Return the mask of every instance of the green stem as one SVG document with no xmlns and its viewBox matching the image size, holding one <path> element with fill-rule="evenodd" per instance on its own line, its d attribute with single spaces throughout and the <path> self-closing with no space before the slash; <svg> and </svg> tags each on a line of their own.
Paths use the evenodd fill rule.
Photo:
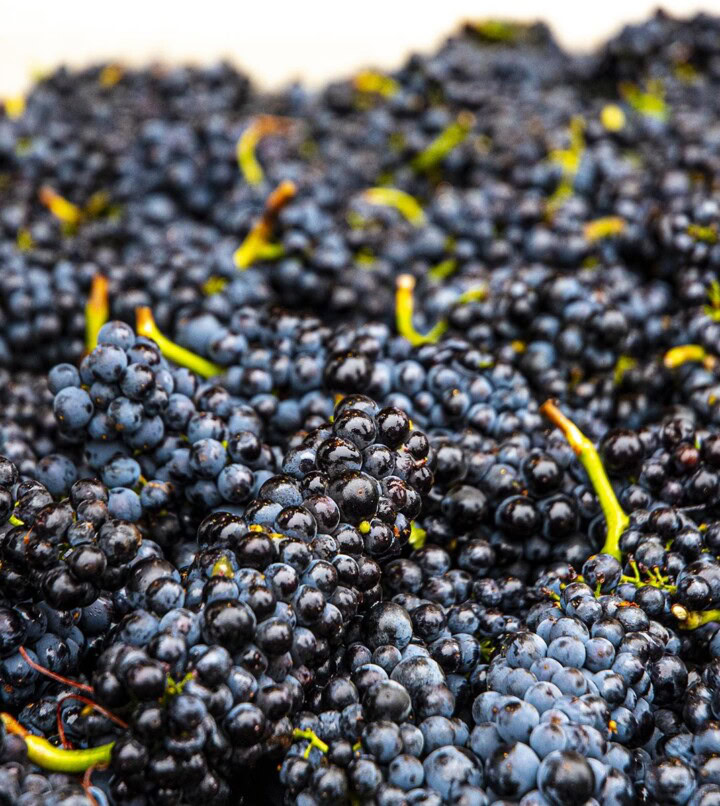
<svg viewBox="0 0 720 806">
<path fill-rule="evenodd" d="M 108 279 L 100 274 L 95 274 L 92 280 L 91 291 L 85 309 L 86 337 L 86 348 L 89 353 L 98 345 L 98 334 L 103 325 L 107 322 L 109 314 L 108 291 Z"/>
<path fill-rule="evenodd" d="M 600 553 L 607 553 L 621 561 L 623 556 L 619 546 L 619 539 L 627 527 L 629 520 L 618 501 L 595 446 L 570 419 L 563 414 L 552 401 L 548 400 L 541 407 L 539 411 L 560 429 L 587 472 L 603 511 L 607 526 L 606 539 Z"/>
<path fill-rule="evenodd" d="M 655 118 L 662 121 L 668 120 L 669 110 L 664 97 L 665 92 L 661 81 L 649 81 L 645 92 L 636 85 L 627 81 L 621 82 L 619 86 L 620 93 L 625 101 L 634 109 L 643 116 Z"/>
<path fill-rule="evenodd" d="M 233 258 L 236 267 L 240 270 L 245 270 L 258 260 L 269 260 L 276 259 L 284 254 L 283 244 L 273 244 L 269 242 L 277 217 L 281 210 L 296 194 L 297 190 L 293 181 L 285 180 L 271 193 L 267 200 L 263 214 L 255 221 L 247 235 L 235 252 Z"/>
<path fill-rule="evenodd" d="M 80 773 L 91 767 L 109 763 L 114 742 L 83 750 L 67 750 L 56 747 L 44 738 L 32 735 L 25 737 L 28 755 L 28 760 L 40 767 L 51 771 L 67 773 Z"/>
<path fill-rule="evenodd" d="M 428 277 L 433 280 L 439 281 L 440 280 L 446 279 L 454 274 L 458 267 L 457 260 L 453 258 L 447 258 L 428 270 Z"/>
<path fill-rule="evenodd" d="M 317 747 L 323 754 L 327 753 L 329 749 L 328 745 L 319 738 L 315 732 L 309 729 L 302 729 L 296 728 L 293 732 L 293 739 L 296 740 L 304 739 L 309 741 L 310 743 L 309 747 Z"/>
<path fill-rule="evenodd" d="M 290 127 L 290 120 L 272 115 L 260 115 L 247 127 L 237 142 L 236 153 L 239 168 L 248 184 L 256 186 L 262 183 L 264 176 L 263 170 L 256 156 L 256 147 L 265 136 L 273 134 L 286 134 Z"/>
<path fill-rule="evenodd" d="M 6 116 L 11 120 L 18 120 L 24 114 L 26 107 L 25 97 L 22 95 L 16 95 L 4 99 L 3 104 Z"/>
<path fill-rule="evenodd" d="M 359 73 L 353 78 L 353 85 L 356 90 L 363 93 L 371 93 L 380 95 L 384 97 L 390 97 L 398 92 L 399 87 L 396 81 L 390 77 L 375 71 L 366 70 Z"/>
<path fill-rule="evenodd" d="M 606 216 L 586 222 L 583 228 L 585 238 L 590 242 L 594 242 L 620 234 L 626 229 L 626 223 L 624 219 L 618 216 Z"/>
<path fill-rule="evenodd" d="M 626 373 L 636 367 L 638 362 L 635 358 L 627 355 L 620 355 L 617 360 L 613 372 L 613 383 L 616 387 L 620 385 Z"/>
<path fill-rule="evenodd" d="M 701 345 L 695 344 L 686 344 L 672 348 L 666 352 L 663 358 L 663 362 L 666 367 L 673 369 L 683 365 L 688 362 L 710 364 L 714 363 L 714 359 L 706 351 Z"/>
<path fill-rule="evenodd" d="M 406 192 L 396 188 L 382 187 L 373 187 L 363 192 L 363 197 L 369 204 L 391 207 L 399 211 L 408 222 L 418 227 L 422 226 L 425 221 L 425 215 L 421 206 L 415 197 Z"/>
<path fill-rule="evenodd" d="M 704 611 L 691 611 L 679 604 L 674 604 L 671 609 L 672 614 L 679 620 L 679 628 L 685 630 L 693 630 L 710 622 L 716 621 L 720 621 L 720 609 L 715 609 Z"/>
<path fill-rule="evenodd" d="M 427 536 L 426 530 L 421 528 L 416 525 L 415 521 L 411 521 L 411 534 L 408 542 L 413 549 L 420 549 L 424 546 Z"/>
<path fill-rule="evenodd" d="M 166 690 L 165 692 L 166 696 L 176 696 L 181 694 L 185 685 L 196 677 L 195 673 L 191 671 L 186 673 L 182 680 L 176 682 L 172 677 L 168 676 L 166 683 Z"/>
<path fill-rule="evenodd" d="M 482 285 L 470 288 L 464 292 L 460 294 L 456 301 L 456 304 L 467 304 L 471 302 L 481 301 L 486 299 L 488 291 L 486 285 Z"/>
<path fill-rule="evenodd" d="M 45 185 L 40 188 L 39 197 L 42 204 L 46 206 L 53 216 L 54 216 L 64 224 L 75 228 L 80 222 L 82 218 L 82 212 L 79 207 L 59 194 L 50 186 Z"/>
<path fill-rule="evenodd" d="M 413 323 L 414 301 L 413 294 L 416 280 L 412 275 L 406 274 L 399 276 L 396 283 L 396 323 L 398 332 L 414 346 L 437 342 L 448 328 L 448 323 L 444 320 L 439 321 L 428 333 L 422 334 L 417 331 Z"/>
<path fill-rule="evenodd" d="M 136 329 L 138 334 L 146 337 L 154 341 L 164 356 L 175 363 L 188 368 L 205 378 L 209 378 L 223 373 L 224 369 L 179 345 L 173 342 L 162 334 L 155 322 L 149 307 L 137 307 L 136 312 Z"/>
<path fill-rule="evenodd" d="M 415 278 L 409 274 L 399 275 L 396 281 L 396 325 L 398 333 L 414 346 L 438 342 L 448 329 L 449 325 L 447 319 L 441 319 L 425 334 L 418 332 L 413 324 L 414 306 L 414 290 L 416 283 Z M 457 304 L 466 304 L 484 299 L 487 295 L 487 288 L 484 286 L 469 289 L 457 297 Z"/>
<path fill-rule="evenodd" d="M 473 114 L 467 111 L 462 111 L 455 120 L 447 127 L 422 151 L 413 159 L 412 164 L 413 169 L 418 172 L 425 172 L 435 167 L 455 148 L 465 140 L 475 123 L 475 118 Z"/>
<path fill-rule="evenodd" d="M 481 654 L 484 661 L 489 662 L 496 648 L 495 644 L 492 639 L 486 639 L 480 642 Z"/>
<path fill-rule="evenodd" d="M 31 734 L 11 716 L 3 712 L 0 717 L 7 731 L 20 736 L 25 740 L 29 761 L 44 769 L 55 772 L 70 773 L 78 773 L 86 771 L 90 767 L 102 765 L 109 763 L 114 742 L 108 743 L 97 747 L 80 750 L 67 750 L 54 746 L 45 738 Z"/>
<path fill-rule="evenodd" d="M 634 560 L 630 560 L 628 564 L 633 571 L 633 575 L 621 574 L 620 582 L 630 583 L 637 587 L 653 587 L 673 593 L 677 592 L 677 586 L 670 583 L 669 577 L 661 575 L 660 570 L 657 566 L 645 570 L 646 576 L 645 580 L 641 578 L 639 566 Z"/>
</svg>

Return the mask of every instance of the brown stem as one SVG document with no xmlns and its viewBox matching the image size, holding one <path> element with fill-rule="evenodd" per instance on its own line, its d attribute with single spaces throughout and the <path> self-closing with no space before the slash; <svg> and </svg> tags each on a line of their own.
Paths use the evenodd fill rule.
<svg viewBox="0 0 720 806">
<path fill-rule="evenodd" d="M 71 686 L 90 693 L 94 693 L 93 688 L 89 685 L 80 683 L 55 673 L 32 660 L 29 656 L 24 647 L 20 646 L 19 652 L 28 665 L 40 673 L 60 683 Z"/>
</svg>

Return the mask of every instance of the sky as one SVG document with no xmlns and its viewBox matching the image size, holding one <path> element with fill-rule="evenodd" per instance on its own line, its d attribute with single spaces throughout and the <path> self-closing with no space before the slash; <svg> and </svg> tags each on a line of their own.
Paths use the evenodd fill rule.
<svg viewBox="0 0 720 806">
<path fill-rule="evenodd" d="M 284 0 L 247 2 L 243 0 L 122 0 L 114 2 L 87 0 L 0 0 L 0 99 L 26 91 L 33 73 L 44 72 L 61 63 L 77 66 L 115 59 L 134 66 L 154 60 L 170 63 L 208 63 L 225 57 L 248 71 L 259 85 L 273 88 L 298 78 L 313 86 L 368 66 L 388 69 L 397 66 L 411 50 L 429 50 L 464 19 L 498 18 L 547 21 L 565 46 L 585 50 L 608 37 L 624 23 L 643 20 L 658 4 L 644 0 L 606 0 L 601 3 L 586 3 L 575 0 L 435 0 L 360 0 Z M 720 14 L 720 0 L 709 0 L 703 4 L 679 0 L 668 0 L 663 8 L 677 14 L 691 14 L 701 9 Z"/>
</svg>

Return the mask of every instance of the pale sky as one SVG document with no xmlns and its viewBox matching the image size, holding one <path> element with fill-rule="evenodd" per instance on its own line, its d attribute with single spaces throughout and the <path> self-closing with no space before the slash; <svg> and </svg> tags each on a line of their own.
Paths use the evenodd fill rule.
<svg viewBox="0 0 720 806">
<path fill-rule="evenodd" d="M 249 71 L 257 83 L 272 87 L 299 77 L 314 85 L 330 78 L 347 75 L 366 65 L 392 69 L 411 49 L 428 50 L 463 19 L 495 17 L 530 20 L 542 17 L 551 24 L 563 45 L 584 50 L 607 37 L 625 22 L 642 20 L 659 4 L 642 0 L 606 0 L 596 3 L 561 0 L 442 0 L 410 2 L 406 0 L 298 0 L 294 2 L 255 2 L 219 0 L 35 0 L 0 0 L 0 97 L 16 94 L 26 88 L 33 70 L 46 70 L 60 63 L 82 66 L 94 61 L 117 59 L 135 65 L 155 59 L 167 62 L 209 62 L 225 57 Z M 669 0 L 663 6 L 671 12 L 686 14 L 702 9 L 720 14 L 720 0 L 708 0 L 703 4 L 679 0 Z"/>
</svg>

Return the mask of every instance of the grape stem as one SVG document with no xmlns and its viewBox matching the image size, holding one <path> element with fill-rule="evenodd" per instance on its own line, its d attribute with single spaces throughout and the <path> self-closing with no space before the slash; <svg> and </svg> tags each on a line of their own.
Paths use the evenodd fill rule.
<svg viewBox="0 0 720 806">
<path fill-rule="evenodd" d="M 55 673 L 32 660 L 23 646 L 21 646 L 18 651 L 27 664 L 36 671 L 64 685 L 70 686 L 89 693 L 94 693 L 92 686 L 78 682 Z"/>
<path fill-rule="evenodd" d="M 319 738 L 315 732 L 310 729 L 302 729 L 296 728 L 293 732 L 293 739 L 295 740 L 304 739 L 309 741 L 307 754 L 309 755 L 309 751 L 313 746 L 318 748 L 323 754 L 327 753 L 329 749 L 328 745 Z"/>
<path fill-rule="evenodd" d="M 86 339 L 86 347 L 88 353 L 98 345 L 98 334 L 103 325 L 107 322 L 109 314 L 108 287 L 108 279 L 100 274 L 94 274 L 89 297 L 85 309 Z"/>
<path fill-rule="evenodd" d="M 618 216 L 606 216 L 586 222 L 583 228 L 584 237 L 591 242 L 596 242 L 603 239 L 622 234 L 626 228 L 626 223 L 624 219 Z"/>
<path fill-rule="evenodd" d="M 401 274 L 396 281 L 396 326 L 398 333 L 414 346 L 438 342 L 449 326 L 446 319 L 439 320 L 426 334 L 422 334 L 417 331 L 413 323 L 415 278 L 409 274 Z M 487 288 L 483 285 L 468 289 L 457 297 L 456 304 L 465 304 L 484 299 L 487 295 Z"/>
<path fill-rule="evenodd" d="M 388 206 L 398 210 L 409 223 L 420 228 L 425 222 L 425 215 L 421 206 L 415 197 L 406 192 L 396 188 L 384 187 L 373 187 L 366 190 L 362 195 L 369 204 L 383 206 Z"/>
<path fill-rule="evenodd" d="M 62 717 L 62 705 L 66 700 L 70 699 L 79 701 L 83 703 L 89 708 L 97 711 L 123 729 L 129 728 L 126 722 L 94 701 L 81 695 L 73 693 L 69 693 L 58 699 L 56 707 L 56 721 L 58 733 L 64 749 L 73 749 L 72 744 L 67 740 Z"/>
<path fill-rule="evenodd" d="M 637 587 L 653 587 L 673 593 L 677 592 L 677 586 L 671 584 L 668 577 L 661 574 L 659 567 L 655 566 L 654 567 L 645 569 L 646 579 L 642 579 L 640 573 L 640 569 L 636 561 L 631 560 L 628 564 L 633 572 L 632 576 L 624 574 L 620 577 L 620 581 L 630 583 Z"/>
<path fill-rule="evenodd" d="M 240 170 L 248 184 L 256 186 L 262 183 L 265 174 L 256 156 L 256 147 L 264 137 L 275 134 L 283 135 L 288 132 L 292 124 L 291 120 L 277 116 L 269 115 L 260 115 L 252 121 L 242 134 L 237 143 L 236 152 L 237 159 Z"/>
<path fill-rule="evenodd" d="M 138 334 L 154 341 L 164 356 L 178 365 L 186 367 L 205 378 L 209 378 L 223 373 L 223 368 L 207 360 L 187 349 L 173 342 L 162 334 L 155 322 L 150 307 L 137 307 L 136 312 L 136 329 Z"/>
<path fill-rule="evenodd" d="M 3 104 L 6 116 L 11 120 L 18 120 L 24 114 L 26 107 L 25 97 L 22 95 L 16 95 L 4 99 Z"/>
<path fill-rule="evenodd" d="M 103 769 L 107 766 L 103 764 L 104 765 L 92 765 L 86 769 L 83 776 L 82 785 L 88 799 L 93 806 L 99 806 L 97 800 L 94 796 L 92 790 L 93 789 L 92 782 L 92 773 L 98 769 Z"/>
<path fill-rule="evenodd" d="M 540 411 L 556 426 L 560 429 L 582 464 L 588 475 L 598 498 L 607 523 L 606 539 L 601 551 L 622 561 L 622 553 L 619 546 L 620 537 L 627 527 L 629 520 L 619 503 L 595 446 L 566 415 L 549 399 L 540 407 Z"/>
<path fill-rule="evenodd" d="M 88 768 L 109 763 L 114 742 L 108 743 L 97 747 L 79 750 L 68 750 L 56 747 L 43 737 L 33 735 L 8 713 L 0 713 L 0 719 L 8 732 L 22 737 L 26 744 L 29 761 L 44 769 L 55 772 L 70 773 L 84 773 Z"/>
<path fill-rule="evenodd" d="M 417 331 L 413 323 L 415 278 L 407 273 L 398 277 L 396 284 L 396 322 L 398 333 L 414 346 L 437 342 L 446 331 L 448 327 L 447 321 L 441 319 L 427 334 L 422 334 Z"/>
<path fill-rule="evenodd" d="M 713 609 L 705 611 L 691 611 L 679 604 L 674 604 L 671 609 L 672 613 L 679 622 L 679 628 L 683 630 L 694 630 L 708 623 L 716 621 L 720 621 L 720 609 Z"/>
<path fill-rule="evenodd" d="M 436 281 L 440 281 L 446 279 L 454 274 L 458 267 L 458 261 L 454 258 L 446 258 L 430 269 L 429 269 L 427 274 L 430 279 Z"/>
<path fill-rule="evenodd" d="M 686 363 L 701 363 L 708 369 L 712 369 L 716 362 L 715 358 L 707 353 L 703 346 L 696 344 L 685 344 L 670 349 L 665 354 L 663 358 L 663 362 L 666 367 L 670 369 L 674 369 Z"/>
<path fill-rule="evenodd" d="M 412 161 L 412 168 L 418 172 L 425 172 L 435 167 L 453 150 L 464 141 L 475 124 L 475 117 L 471 112 L 464 110 L 459 113 L 455 121 L 450 124 L 419 153 Z"/>
<path fill-rule="evenodd" d="M 390 97 L 394 95 L 398 92 L 399 87 L 396 81 L 391 77 L 375 71 L 366 70 L 358 73 L 353 79 L 353 86 L 358 92 L 365 93 L 372 93 L 380 95 L 384 97 Z"/>
<path fill-rule="evenodd" d="M 56 706 L 56 725 L 59 738 L 62 745 L 63 749 L 70 750 L 75 749 L 72 743 L 67 739 L 63 722 L 61 704 L 62 700 L 58 700 Z"/>
<path fill-rule="evenodd" d="M 183 689 L 188 682 L 195 679 L 196 673 L 192 671 L 186 673 L 184 677 L 179 681 L 175 681 L 172 677 L 168 676 L 165 694 L 166 696 L 176 696 L 182 693 Z"/>
<path fill-rule="evenodd" d="M 233 258 L 236 267 L 241 270 L 245 270 L 258 260 L 266 260 L 275 259 L 283 255 L 284 250 L 281 244 L 270 244 L 269 240 L 280 212 L 297 193 L 296 185 L 291 180 L 285 180 L 268 196 L 263 214 L 254 222 L 246 237 L 234 253 Z"/>
<path fill-rule="evenodd" d="M 128 728 L 128 725 L 125 721 L 94 701 L 79 694 L 70 693 L 63 696 L 58 702 L 58 709 L 63 702 L 69 699 L 80 701 L 90 708 L 98 712 L 124 730 Z"/>
<path fill-rule="evenodd" d="M 423 548 L 427 537 L 426 530 L 421 528 L 416 525 L 415 521 L 411 521 L 411 534 L 408 542 L 413 549 L 417 550 Z"/>
<path fill-rule="evenodd" d="M 79 207 L 62 196 L 51 187 L 47 185 L 43 185 L 39 191 L 39 198 L 42 204 L 48 208 L 52 215 L 69 227 L 77 227 L 83 216 L 82 212 Z"/>
</svg>

